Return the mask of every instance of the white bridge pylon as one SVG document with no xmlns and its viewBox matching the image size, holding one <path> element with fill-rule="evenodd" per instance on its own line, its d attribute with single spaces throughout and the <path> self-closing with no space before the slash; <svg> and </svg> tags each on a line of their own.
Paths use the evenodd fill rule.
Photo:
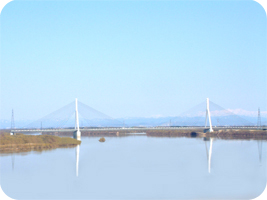
<svg viewBox="0 0 267 200">
<path fill-rule="evenodd" d="M 206 129 L 207 125 L 207 117 L 209 120 L 209 125 L 210 129 L 209 127 L 209 132 L 213 132 L 211 119 L 209 105 L 209 98 L 207 98 L 206 103 L 206 115 L 205 126 Z"/>
<path fill-rule="evenodd" d="M 73 136 L 75 139 L 80 140 L 81 140 L 81 133 L 79 127 L 79 123 L 78 108 L 78 102 L 76 97 L 75 102 L 75 130 Z"/>
</svg>

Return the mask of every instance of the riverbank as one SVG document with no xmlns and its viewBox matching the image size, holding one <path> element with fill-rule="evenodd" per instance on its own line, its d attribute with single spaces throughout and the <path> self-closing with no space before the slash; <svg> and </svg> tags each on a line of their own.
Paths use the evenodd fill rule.
<svg viewBox="0 0 267 200">
<path fill-rule="evenodd" d="M 103 130 L 81 130 L 81 136 L 100 137 L 119 137 L 130 136 L 130 134 L 139 133 L 146 133 L 140 136 L 159 137 L 195 137 L 202 138 L 207 137 L 218 138 L 228 140 L 234 139 L 234 140 L 238 139 L 243 140 L 267 140 L 267 130 L 259 130 L 253 129 L 255 130 L 239 129 L 215 129 L 214 132 L 208 132 L 204 133 L 202 129 L 197 128 L 187 129 L 145 129 L 139 128 L 141 129 L 135 128 L 137 129 L 133 129 Z M 49 132 L 43 132 L 42 134 L 62 136 L 70 136 L 74 133 L 71 132 L 57 131 L 53 131 Z"/>
<path fill-rule="evenodd" d="M 225 140 L 267 140 L 267 134 L 266 130 L 252 130 L 234 129 L 214 130 L 214 132 L 208 132 L 204 133 L 203 130 L 197 129 L 194 129 L 190 130 L 182 130 L 184 131 L 176 130 L 170 131 L 166 130 L 160 131 L 157 130 L 147 131 L 147 136 L 156 137 L 185 137 L 212 138 L 217 138 Z"/>
<path fill-rule="evenodd" d="M 8 153 L 19 152 L 36 151 L 65 147 L 74 147 L 82 143 L 79 141 L 75 139 L 67 137 L 61 137 L 50 135 L 31 135 L 17 134 L 12 136 L 8 133 L 5 133 L 0 135 L 0 153 Z"/>
</svg>

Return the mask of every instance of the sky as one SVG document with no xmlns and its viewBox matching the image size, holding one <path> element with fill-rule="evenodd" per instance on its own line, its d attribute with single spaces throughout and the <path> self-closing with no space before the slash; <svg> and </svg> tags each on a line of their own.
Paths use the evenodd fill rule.
<svg viewBox="0 0 267 200">
<path fill-rule="evenodd" d="M 259 106 L 263 112 L 267 110 L 266 91 L 267 82 L 266 53 L 266 14 L 261 5 L 253 1 L 245 1 L 101 1 L 64 1 L 13 1 L 6 5 L 1 13 L 1 62 L 0 75 L 1 81 L 0 92 L 0 119 L 11 119 L 11 109 L 14 109 L 15 118 L 21 120 L 36 120 L 72 102 L 75 98 L 87 105 L 108 115 L 116 118 L 132 117 L 176 116 L 202 102 L 208 97 L 213 102 L 227 109 L 256 112 Z"/>
</svg>

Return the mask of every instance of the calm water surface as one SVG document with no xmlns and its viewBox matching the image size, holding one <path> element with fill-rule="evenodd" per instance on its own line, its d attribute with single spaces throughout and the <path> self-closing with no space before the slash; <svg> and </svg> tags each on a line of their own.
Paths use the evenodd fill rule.
<svg viewBox="0 0 267 200">
<path fill-rule="evenodd" d="M 136 136 L 128 136 L 126 137 L 106 137 L 106 142 L 100 143 L 97 137 L 82 137 L 82 144 L 75 148 L 62 148 L 48 151 L 19 154 L 7 154 L 1 156 L 1 187 L 8 196 L 15 199 L 133 199 L 234 199 L 240 198 L 245 199 L 253 199 L 262 193 L 266 184 L 266 141 L 220 140 L 216 139 L 205 141 L 199 138 L 171 138 Z"/>
</svg>

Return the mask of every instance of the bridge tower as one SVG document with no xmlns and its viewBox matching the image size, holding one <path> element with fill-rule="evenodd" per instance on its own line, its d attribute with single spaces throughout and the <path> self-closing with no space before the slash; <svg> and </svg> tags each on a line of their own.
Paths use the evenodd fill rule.
<svg viewBox="0 0 267 200">
<path fill-rule="evenodd" d="M 81 133 L 79 128 L 79 124 L 78 111 L 78 102 L 76 97 L 75 102 L 75 130 L 73 136 L 75 139 L 80 140 L 81 140 Z"/>
<path fill-rule="evenodd" d="M 209 132 L 213 132 L 212 126 L 210 113 L 209 104 L 209 98 L 207 98 L 206 101 L 206 114 L 205 127 L 207 126 L 207 117 L 209 120 Z"/>
</svg>

